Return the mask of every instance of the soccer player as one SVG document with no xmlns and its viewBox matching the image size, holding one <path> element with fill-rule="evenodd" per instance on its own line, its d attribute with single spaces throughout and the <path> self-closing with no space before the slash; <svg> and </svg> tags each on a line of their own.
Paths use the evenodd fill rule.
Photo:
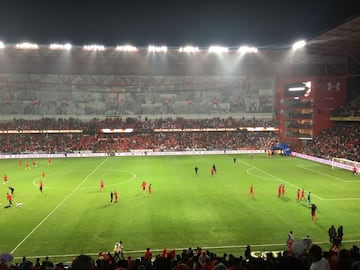
<svg viewBox="0 0 360 270">
<path fill-rule="evenodd" d="M 42 172 L 41 176 L 45 181 L 45 174 L 46 173 Z"/>
<path fill-rule="evenodd" d="M 9 205 L 12 205 L 12 195 L 8 193 L 7 194 L 7 199 L 9 203 Z"/>
<path fill-rule="evenodd" d="M 26 170 L 30 169 L 29 164 L 29 162 L 27 160 L 25 164 L 25 168 Z"/>
<path fill-rule="evenodd" d="M 43 183 L 41 180 L 39 184 L 39 189 L 42 194 L 43 191 Z"/>
<path fill-rule="evenodd" d="M 234 156 L 233 161 L 234 165 L 236 162 L 236 158 Z"/>
<path fill-rule="evenodd" d="M 8 176 L 5 174 L 4 173 L 3 180 L 4 181 L 3 184 L 7 184 L 8 180 Z"/>
<path fill-rule="evenodd" d="M 278 187 L 278 196 L 280 199 L 281 195 L 282 187 L 281 183 Z"/>
<path fill-rule="evenodd" d="M 148 189 L 148 193 L 149 195 L 152 194 L 152 186 L 153 185 L 149 184 Z"/>
<path fill-rule="evenodd" d="M 312 221 L 315 221 L 316 219 L 316 212 L 317 206 L 315 204 L 311 204 L 311 211 Z"/>
<path fill-rule="evenodd" d="M 215 164 L 213 164 L 212 168 L 215 174 L 217 172 Z"/>
<path fill-rule="evenodd" d="M 52 161 L 51 158 L 48 158 L 48 164 L 49 166 L 52 165 Z"/>
<path fill-rule="evenodd" d="M 300 202 L 301 194 L 301 192 L 299 188 L 297 191 L 297 202 Z"/>
<path fill-rule="evenodd" d="M 16 190 L 11 186 L 9 186 L 8 188 L 10 191 L 12 196 L 14 194 L 14 190 Z"/>
<path fill-rule="evenodd" d="M 301 193 L 300 201 L 301 200 L 307 201 L 306 200 L 305 196 L 305 192 L 304 188 L 302 188 Z"/>
<path fill-rule="evenodd" d="M 194 169 L 196 176 L 198 173 L 198 169 L 200 169 L 196 166 L 195 165 Z"/>
<path fill-rule="evenodd" d="M 253 184 L 251 184 L 250 186 L 249 197 L 250 195 L 253 199 L 254 197 L 254 191 Z"/>
<path fill-rule="evenodd" d="M 146 181 L 143 181 L 141 185 L 143 192 L 145 192 L 146 188 L 146 184 L 147 186 Z"/>
<path fill-rule="evenodd" d="M 33 168 L 37 167 L 36 162 L 35 160 L 32 160 L 32 166 Z"/>
<path fill-rule="evenodd" d="M 356 176 L 357 174 L 357 170 L 356 166 L 354 166 L 352 172 L 353 170 L 353 175 Z"/>
<path fill-rule="evenodd" d="M 18 162 L 18 166 L 19 168 L 22 167 L 22 161 L 20 159 Z"/>
<path fill-rule="evenodd" d="M 113 201 L 113 198 L 114 194 L 111 190 L 110 195 L 110 203 L 114 202 Z"/>
<path fill-rule="evenodd" d="M 311 192 L 308 192 L 307 199 L 308 204 L 310 205 L 311 203 Z"/>
<path fill-rule="evenodd" d="M 112 193 L 114 194 L 115 203 L 119 202 L 118 201 L 118 192 L 116 190 Z"/>
<path fill-rule="evenodd" d="M 102 179 L 100 179 L 100 190 L 103 191 L 104 189 L 104 180 Z"/>
<path fill-rule="evenodd" d="M 282 184 L 281 191 L 281 196 L 284 197 L 285 193 L 285 188 L 284 184 Z"/>
</svg>

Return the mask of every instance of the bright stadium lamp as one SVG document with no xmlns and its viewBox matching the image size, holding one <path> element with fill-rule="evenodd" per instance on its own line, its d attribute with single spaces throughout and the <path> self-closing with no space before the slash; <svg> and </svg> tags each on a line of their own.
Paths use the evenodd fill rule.
<svg viewBox="0 0 360 270">
<path fill-rule="evenodd" d="M 114 49 L 117 51 L 126 52 L 134 52 L 138 51 L 137 47 L 130 45 L 123 45 L 122 46 L 118 46 Z"/>
<path fill-rule="evenodd" d="M 240 53 L 244 53 L 242 54 L 249 53 L 254 53 L 258 52 L 258 49 L 256 47 L 242 46 L 238 49 L 239 54 Z"/>
<path fill-rule="evenodd" d="M 199 48 L 198 47 L 190 46 L 184 46 L 186 47 L 181 47 L 177 50 L 180 52 L 189 53 L 194 53 L 199 52 Z"/>
<path fill-rule="evenodd" d="M 5 47 L 4 43 L 0 41 L 0 49 L 6 48 Z"/>
<path fill-rule="evenodd" d="M 227 47 L 217 46 L 210 46 L 208 50 L 209 53 L 225 53 L 229 52 L 229 49 Z"/>
<path fill-rule="evenodd" d="M 167 50 L 167 46 L 157 46 L 151 45 L 149 46 L 148 47 L 148 51 L 151 52 L 167 52 L 168 48 Z"/>
<path fill-rule="evenodd" d="M 68 43 L 64 44 L 60 44 L 55 43 L 51 44 L 50 44 L 49 48 L 52 50 L 70 50 L 72 47 L 72 45 Z"/>
<path fill-rule="evenodd" d="M 99 45 L 94 44 L 90 45 L 84 45 L 83 49 L 87 51 L 105 51 L 105 47 L 103 45 Z"/>
<path fill-rule="evenodd" d="M 305 40 L 302 40 L 295 42 L 292 47 L 293 50 L 295 50 L 303 48 L 306 44 Z"/>
<path fill-rule="evenodd" d="M 34 50 L 34 49 L 38 49 L 38 45 L 34 43 L 24 42 L 23 43 L 19 43 L 15 45 L 15 48 L 20 49 L 25 49 L 25 50 L 29 49 Z"/>
</svg>

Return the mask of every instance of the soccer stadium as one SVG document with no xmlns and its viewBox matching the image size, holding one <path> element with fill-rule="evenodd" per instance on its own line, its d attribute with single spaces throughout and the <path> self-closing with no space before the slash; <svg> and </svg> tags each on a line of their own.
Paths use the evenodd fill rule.
<svg viewBox="0 0 360 270">
<path fill-rule="evenodd" d="M 81 46 L 66 44 L 0 43 L 0 173 L 3 178 L 0 188 L 1 269 L 68 269 L 80 254 L 91 256 L 97 266 L 73 269 L 119 270 L 156 269 L 308 269 L 314 257 L 319 255 L 327 260 L 332 269 L 359 269 L 360 217 L 360 16 L 312 38 L 285 48 L 240 47 L 236 48 L 213 46 L 208 48 L 187 46 L 177 48 L 162 46 L 137 47 L 126 44 L 112 47 L 93 44 Z"/>
</svg>

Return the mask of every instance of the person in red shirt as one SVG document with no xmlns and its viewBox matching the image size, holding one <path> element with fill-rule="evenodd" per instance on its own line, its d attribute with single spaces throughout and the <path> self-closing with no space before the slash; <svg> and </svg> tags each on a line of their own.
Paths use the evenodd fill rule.
<svg viewBox="0 0 360 270">
<path fill-rule="evenodd" d="M 282 185 L 280 184 L 278 188 L 278 196 L 280 199 L 281 195 Z"/>
<path fill-rule="evenodd" d="M 119 202 L 118 201 L 118 192 L 116 190 L 113 192 L 115 203 Z"/>
<path fill-rule="evenodd" d="M 104 181 L 102 178 L 100 181 L 100 190 L 103 191 L 104 189 Z"/>
<path fill-rule="evenodd" d="M 357 170 L 356 166 L 354 166 L 352 172 L 353 170 L 353 175 L 356 176 L 357 174 Z"/>
<path fill-rule="evenodd" d="M 51 165 L 52 163 L 52 162 L 51 158 L 48 158 L 48 165 Z"/>
<path fill-rule="evenodd" d="M 300 202 L 301 194 L 301 192 L 299 188 L 297 191 L 297 202 Z"/>
<path fill-rule="evenodd" d="M 29 164 L 29 162 L 27 160 L 25 164 L 25 168 L 26 170 L 30 169 Z"/>
<path fill-rule="evenodd" d="M 254 189 L 252 183 L 250 186 L 249 197 L 250 195 L 253 199 L 254 197 Z"/>
<path fill-rule="evenodd" d="M 145 253 L 144 255 L 144 259 L 150 263 L 151 263 L 152 255 L 153 257 L 151 250 L 150 252 L 150 248 L 147 248 Z"/>
<path fill-rule="evenodd" d="M 146 188 L 146 181 L 143 181 L 141 185 L 143 192 L 145 192 Z"/>
<path fill-rule="evenodd" d="M 41 176 L 44 180 L 45 178 L 45 174 L 46 173 L 42 172 Z"/>
<path fill-rule="evenodd" d="M 148 189 L 148 194 L 152 194 L 152 186 L 153 185 L 149 184 Z"/>
<path fill-rule="evenodd" d="M 302 188 L 301 193 L 300 201 L 301 200 L 307 201 L 306 200 L 305 196 L 305 192 L 304 188 Z"/>
<path fill-rule="evenodd" d="M 214 168 L 212 166 L 211 168 L 210 172 L 211 170 L 211 175 L 213 176 L 215 172 Z"/>
<path fill-rule="evenodd" d="M 32 165 L 35 169 L 36 166 L 36 164 L 35 160 L 32 160 Z"/>
<path fill-rule="evenodd" d="M 285 188 L 284 184 L 282 184 L 281 191 L 281 195 L 284 196 L 285 194 Z"/>
<path fill-rule="evenodd" d="M 7 193 L 7 199 L 9 203 L 9 205 L 12 205 L 12 195 L 9 193 Z"/>
<path fill-rule="evenodd" d="M 18 162 L 18 167 L 20 168 L 22 165 L 22 161 L 20 159 Z"/>
<path fill-rule="evenodd" d="M 39 189 L 42 194 L 43 191 L 43 183 L 41 180 L 39 184 Z"/>
<path fill-rule="evenodd" d="M 8 176 L 5 174 L 4 173 L 3 179 L 4 183 L 2 184 L 6 184 L 8 180 Z"/>
</svg>

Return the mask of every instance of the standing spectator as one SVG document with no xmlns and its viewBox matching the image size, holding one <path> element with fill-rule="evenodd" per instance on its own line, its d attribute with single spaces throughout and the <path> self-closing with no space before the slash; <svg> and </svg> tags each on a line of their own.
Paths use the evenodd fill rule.
<svg viewBox="0 0 360 270">
<path fill-rule="evenodd" d="M 334 240 L 336 236 L 336 230 L 334 226 L 335 225 L 331 225 L 329 229 L 328 230 L 329 239 L 330 243 L 332 243 L 333 245 L 334 241 Z"/>
<path fill-rule="evenodd" d="M 340 242 L 340 246 L 343 238 L 343 227 L 344 226 L 340 225 L 337 230 L 337 238 L 339 238 Z"/>
<path fill-rule="evenodd" d="M 95 264 L 93 260 L 90 256 L 86 255 L 78 255 L 72 263 L 72 270 L 95 270 L 96 268 Z"/>
<path fill-rule="evenodd" d="M 149 263 L 151 263 L 152 255 L 153 257 L 151 250 L 150 252 L 150 248 L 147 248 L 145 253 L 144 255 L 144 259 Z"/>
<path fill-rule="evenodd" d="M 124 252 L 124 246 L 121 240 L 119 242 L 119 255 L 121 259 L 124 259 L 124 255 L 123 250 Z"/>
<path fill-rule="evenodd" d="M 286 242 L 288 249 L 288 250 L 291 254 L 292 250 L 292 247 L 294 239 L 293 236 L 293 231 L 290 231 L 288 235 L 287 241 Z"/>
<path fill-rule="evenodd" d="M 330 270 L 330 267 L 328 261 L 322 255 L 322 251 L 321 247 L 315 244 L 310 248 L 309 253 L 309 255 L 312 262 L 310 266 L 309 270 Z"/>
<path fill-rule="evenodd" d="M 309 250 L 311 247 L 313 243 L 311 237 L 308 235 L 304 237 L 303 236 L 302 240 L 304 247 L 305 250 L 308 251 L 309 251 Z"/>
</svg>

